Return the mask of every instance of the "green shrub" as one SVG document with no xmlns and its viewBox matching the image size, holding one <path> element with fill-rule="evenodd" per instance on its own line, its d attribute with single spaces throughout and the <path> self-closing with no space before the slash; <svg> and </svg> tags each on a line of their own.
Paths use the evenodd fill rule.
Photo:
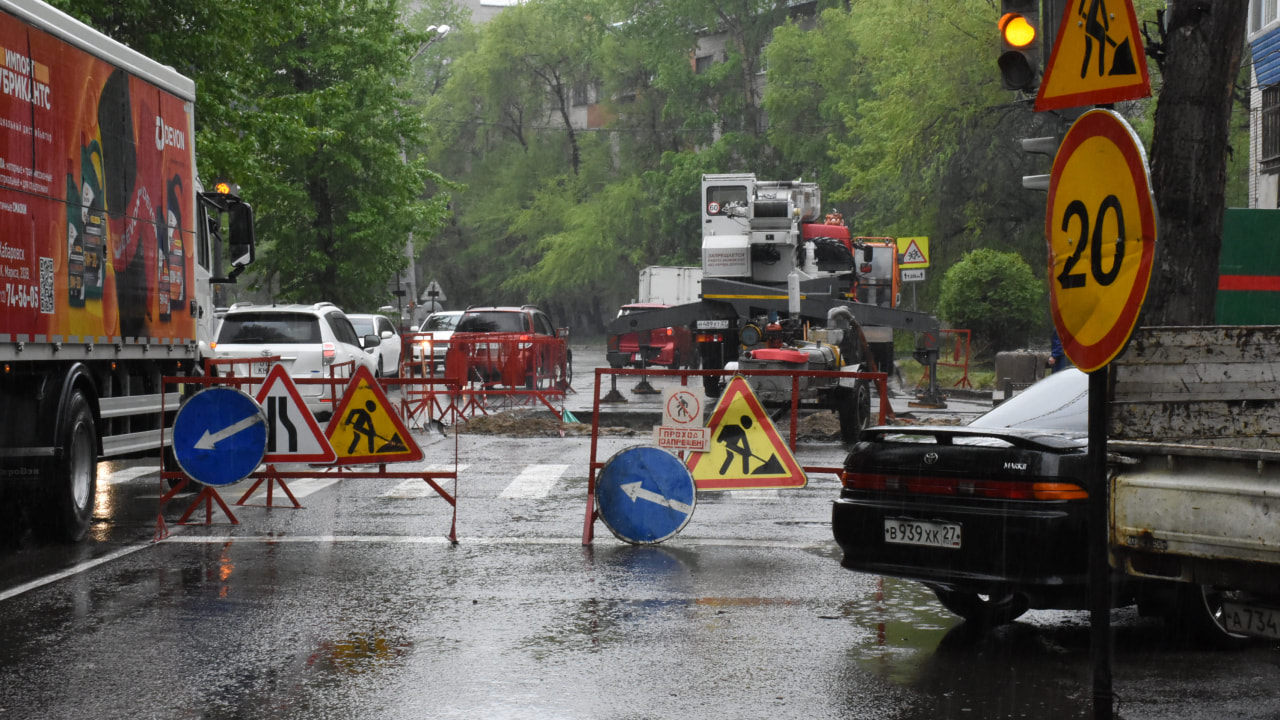
<svg viewBox="0 0 1280 720">
<path fill-rule="evenodd" d="M 980 249 L 971 252 L 947 271 L 943 279 L 937 310 L 938 316 L 952 327 L 972 330 L 974 352 L 988 357 L 1001 350 L 1025 347 L 1032 332 L 1041 328 L 1045 315 L 1045 290 L 1042 281 L 1036 279 L 1027 263 L 1018 254 L 987 249 Z"/>
</svg>

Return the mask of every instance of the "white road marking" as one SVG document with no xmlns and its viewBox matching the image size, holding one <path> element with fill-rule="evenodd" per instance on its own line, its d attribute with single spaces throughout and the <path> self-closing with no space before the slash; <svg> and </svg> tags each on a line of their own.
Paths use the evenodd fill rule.
<svg viewBox="0 0 1280 720">
<path fill-rule="evenodd" d="M 77 574 L 128 555 L 151 546 L 150 542 L 123 548 L 100 558 L 82 563 L 60 572 L 40 578 L 0 593 L 0 602 L 37 588 Z"/>
<path fill-rule="evenodd" d="M 381 543 L 415 545 L 437 545 L 451 543 L 444 535 L 429 536 L 339 535 L 287 536 L 195 536 L 187 534 L 163 539 L 160 543 L 200 544 L 253 543 L 261 544 L 346 543 Z M 695 538 L 683 538 L 679 541 L 682 546 L 762 548 L 783 549 L 820 549 L 835 546 L 835 540 L 816 542 L 786 541 L 774 540 L 766 541 L 735 539 Z M 458 539 L 459 544 L 478 546 L 526 546 L 531 545 L 582 546 L 581 537 L 469 537 L 463 536 Z M 602 535 L 596 532 L 596 543 L 621 546 L 627 544 Z"/>
<path fill-rule="evenodd" d="M 500 494 L 499 498 L 510 499 L 539 499 L 547 496 L 556 482 L 570 466 L 566 464 L 536 464 L 527 466 Z"/>
<path fill-rule="evenodd" d="M 330 486 L 338 482 L 341 478 L 334 477 L 317 478 L 290 479 L 285 481 L 290 491 L 296 499 L 301 499 Z M 246 502 L 265 502 L 266 494 L 266 483 L 265 481 Z M 286 503 L 288 497 L 277 486 L 273 491 L 274 501 L 278 502 L 283 498 Z"/>
<path fill-rule="evenodd" d="M 415 498 L 439 498 L 439 494 L 428 484 L 420 479 L 407 479 L 384 493 L 383 497 L 402 499 Z M 420 468 L 424 472 L 452 472 L 455 466 L 451 464 L 435 464 Z M 460 464 L 455 467 L 459 475 L 470 466 L 466 464 Z M 447 480 L 443 482 L 452 482 Z"/>
<path fill-rule="evenodd" d="M 104 476 L 106 485 L 114 485 L 121 484 L 142 476 L 150 474 L 158 475 L 161 470 L 157 467 L 144 467 L 127 468 L 109 473 Z"/>
</svg>

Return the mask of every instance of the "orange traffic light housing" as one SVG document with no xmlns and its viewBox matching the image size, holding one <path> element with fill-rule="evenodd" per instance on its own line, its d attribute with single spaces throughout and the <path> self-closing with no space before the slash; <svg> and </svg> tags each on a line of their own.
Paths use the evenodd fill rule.
<svg viewBox="0 0 1280 720">
<path fill-rule="evenodd" d="M 1007 90 L 1030 91 L 1037 87 L 1040 74 L 1040 29 L 1038 0 L 1003 0 L 1002 12 L 998 25 L 1002 49 L 998 62 L 1001 75 L 1002 87 Z"/>
</svg>

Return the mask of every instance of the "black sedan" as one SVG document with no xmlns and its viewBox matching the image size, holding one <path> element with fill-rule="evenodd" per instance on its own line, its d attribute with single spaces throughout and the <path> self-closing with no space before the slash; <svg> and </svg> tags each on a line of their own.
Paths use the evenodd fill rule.
<svg viewBox="0 0 1280 720">
<path fill-rule="evenodd" d="M 1054 374 L 965 426 L 887 426 L 867 428 L 845 460 L 841 494 L 833 506 L 833 533 L 844 554 L 842 565 L 853 570 L 920 581 L 933 590 L 943 606 L 974 624 L 995 625 L 1010 622 L 1029 609 L 1082 609 L 1087 607 L 1087 563 L 1086 504 L 1094 485 L 1087 468 L 1088 377 L 1074 368 Z M 1174 617 L 1179 626 L 1213 627 L 1214 606 L 1198 586 L 1150 581 L 1113 572 L 1113 605 L 1139 604 L 1141 609 Z M 1215 641 L 1231 640 L 1218 631 Z"/>
</svg>

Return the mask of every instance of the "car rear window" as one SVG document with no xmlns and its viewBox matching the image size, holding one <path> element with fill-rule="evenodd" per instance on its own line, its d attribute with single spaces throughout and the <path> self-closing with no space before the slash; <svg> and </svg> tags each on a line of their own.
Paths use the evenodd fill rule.
<svg viewBox="0 0 1280 720">
<path fill-rule="evenodd" d="M 228 344 L 305 344 L 322 342 L 318 318 L 313 315 L 301 313 L 283 313 L 279 312 L 263 313 L 246 312 L 229 314 L 224 318 L 218 336 L 218 342 Z"/>
<path fill-rule="evenodd" d="M 529 330 L 525 323 L 524 314 L 517 312 L 476 312 L 465 314 L 459 322 L 456 328 L 456 332 L 525 332 Z"/>
<path fill-rule="evenodd" d="M 457 324 L 461 316 L 454 314 L 449 315 L 433 315 L 427 318 L 422 329 L 424 331 L 441 331 L 452 330 Z"/>
</svg>

